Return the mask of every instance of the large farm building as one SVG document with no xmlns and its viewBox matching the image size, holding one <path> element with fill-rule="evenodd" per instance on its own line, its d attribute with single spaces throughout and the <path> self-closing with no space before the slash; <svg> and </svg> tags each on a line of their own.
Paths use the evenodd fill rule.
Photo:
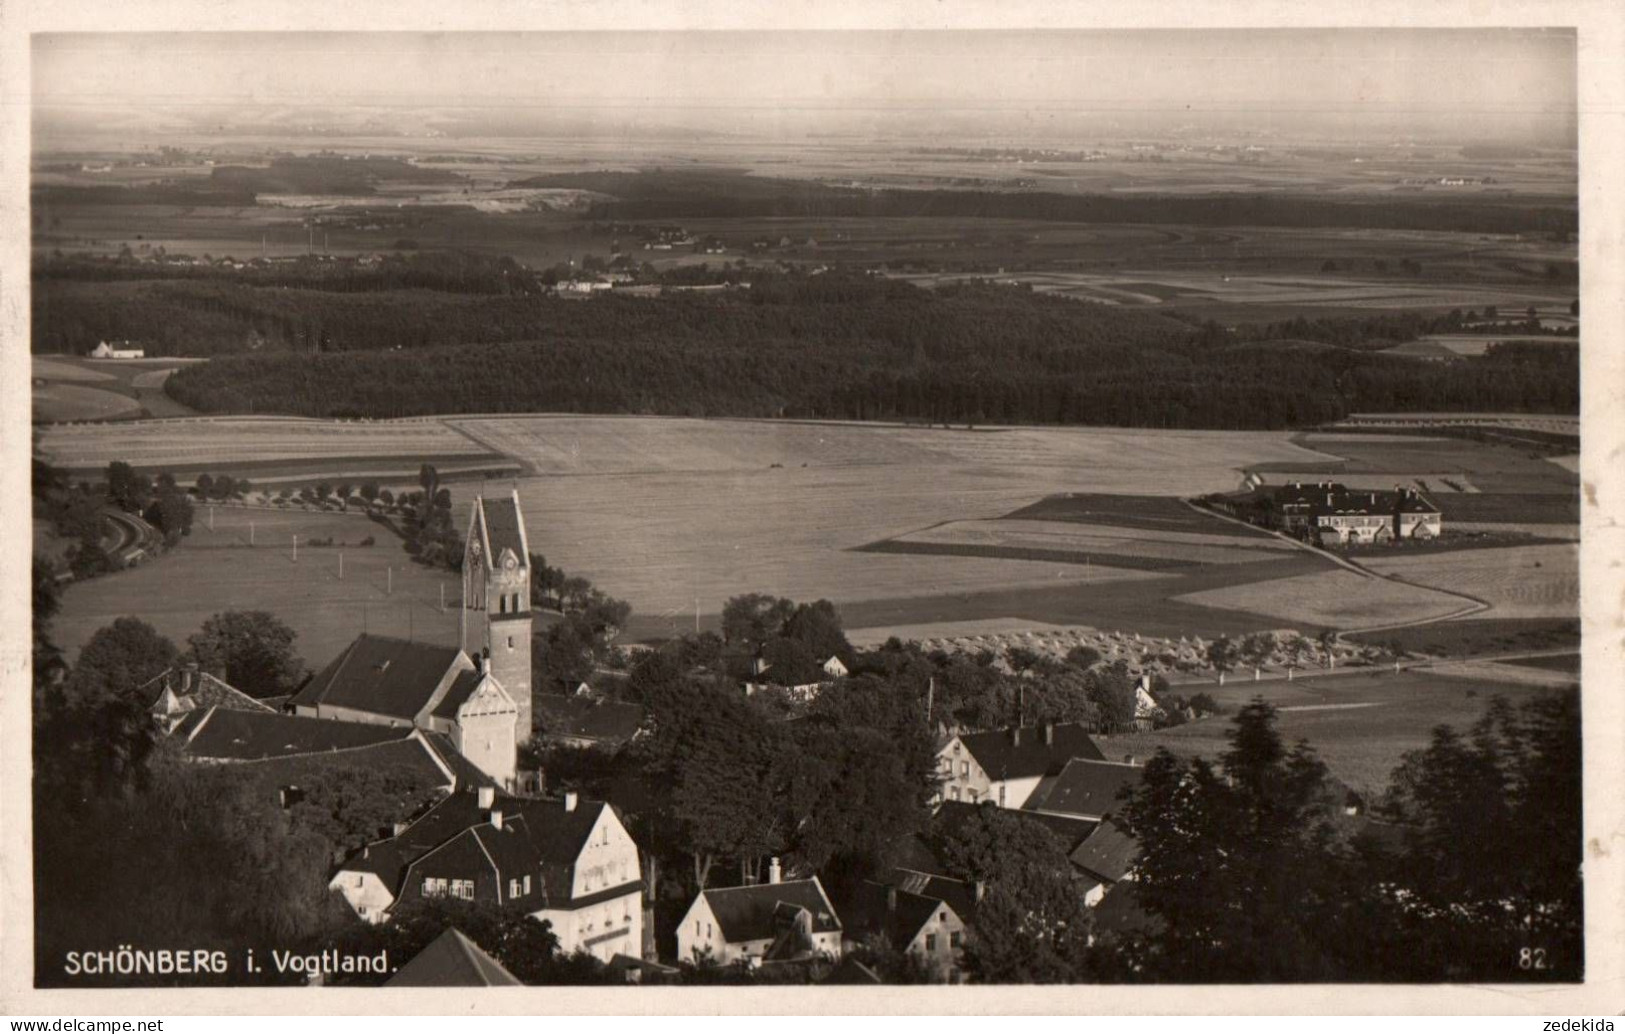
<svg viewBox="0 0 1625 1034">
<path fill-rule="evenodd" d="M 1270 490 L 1262 488 L 1247 495 L 1214 501 L 1219 508 L 1263 526 L 1279 530 L 1321 545 L 1371 544 L 1436 538 L 1442 530 L 1442 514 L 1438 507 L 1416 490 L 1397 486 L 1393 491 L 1351 489 L 1342 484 L 1328 481 L 1311 484 L 1296 482 Z"/>
</svg>

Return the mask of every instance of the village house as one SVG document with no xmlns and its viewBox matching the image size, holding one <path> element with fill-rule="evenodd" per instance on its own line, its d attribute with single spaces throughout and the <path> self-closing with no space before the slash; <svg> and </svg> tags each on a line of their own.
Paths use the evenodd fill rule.
<svg viewBox="0 0 1625 1034">
<path fill-rule="evenodd" d="M 640 705 L 577 692 L 570 695 L 538 693 L 534 699 L 538 738 L 546 743 L 579 748 L 595 747 L 610 750 L 618 749 L 639 735 L 644 721 L 644 710 Z"/>
<path fill-rule="evenodd" d="M 1001 807 L 1021 808 L 1044 777 L 1058 774 L 1074 756 L 1103 761 L 1104 757 L 1084 726 L 1076 723 L 1030 727 L 1017 726 L 1000 730 L 954 735 L 937 752 L 939 800 L 974 803 L 992 801 Z"/>
<path fill-rule="evenodd" d="M 517 493 L 509 499 L 475 499 L 465 548 L 461 648 L 362 634 L 286 703 L 286 709 L 296 715 L 347 722 L 421 728 L 448 737 L 455 749 L 503 788 L 516 786 L 518 744 L 531 735 L 531 630 L 529 552 Z M 471 624 L 478 641 L 470 646 Z"/>
<path fill-rule="evenodd" d="M 330 882 L 364 921 L 381 922 L 400 904 L 425 898 L 450 897 L 520 910 L 550 923 L 564 953 L 584 951 L 606 963 L 617 954 L 641 957 L 643 950 L 643 883 L 639 854 L 617 811 L 607 803 L 582 801 L 575 792 L 544 799 L 514 798 L 487 787 L 454 793 L 392 837 L 369 845 L 343 863 Z"/>
<path fill-rule="evenodd" d="M 818 877 L 782 881 L 779 859 L 770 860 L 767 883 L 701 890 L 676 930 L 678 961 L 711 960 L 718 964 L 792 962 L 821 957 L 838 958 L 842 951 L 843 926 Z"/>
<path fill-rule="evenodd" d="M 1103 822 L 1121 805 L 1121 794 L 1138 786 L 1145 769 L 1131 760 L 1120 761 L 1074 758 L 1056 776 L 1044 779 L 1023 806 L 1023 810 Z"/>
<path fill-rule="evenodd" d="M 1088 905 L 1097 905 L 1114 884 L 1131 877 L 1133 863 L 1138 851 L 1138 843 L 1111 821 L 1111 815 L 1121 807 L 1123 794 L 1137 787 L 1145 770 L 1129 758 L 1121 762 L 1074 759 L 1055 777 L 1044 781 L 1025 806 L 1025 810 L 1040 814 L 1090 821 L 1099 824 L 1068 853 L 1073 865 L 1089 883 L 1084 899 Z"/>
<path fill-rule="evenodd" d="M 957 982 L 960 974 L 959 955 L 965 936 L 965 919 L 945 900 L 912 891 L 896 885 L 865 880 L 856 893 L 841 905 L 847 947 L 857 944 L 890 948 L 913 956 L 937 982 Z"/>
</svg>

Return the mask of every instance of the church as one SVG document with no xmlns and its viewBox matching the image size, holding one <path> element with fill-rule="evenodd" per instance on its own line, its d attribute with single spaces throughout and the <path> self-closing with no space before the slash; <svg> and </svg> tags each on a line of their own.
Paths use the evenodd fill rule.
<svg viewBox="0 0 1625 1034">
<path fill-rule="evenodd" d="M 460 643 L 456 648 L 363 633 L 287 702 L 284 709 L 298 716 L 419 729 L 446 736 L 458 752 L 500 787 L 515 789 L 518 775 L 518 746 L 532 733 L 531 662 L 531 573 L 527 536 L 517 492 L 506 498 L 475 497 L 465 545 Z"/>
</svg>

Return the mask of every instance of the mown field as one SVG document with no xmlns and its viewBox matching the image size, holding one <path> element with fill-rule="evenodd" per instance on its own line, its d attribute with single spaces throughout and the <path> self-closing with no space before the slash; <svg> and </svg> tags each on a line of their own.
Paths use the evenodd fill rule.
<svg viewBox="0 0 1625 1034">
<path fill-rule="evenodd" d="M 258 471 L 285 473 L 291 466 L 325 463 L 334 476 L 367 470 L 366 465 L 384 462 L 414 474 L 421 462 L 491 462 L 502 458 L 439 420 L 352 422 L 273 417 L 234 417 L 144 421 L 112 425 L 50 426 L 39 432 L 39 449 L 53 463 L 74 473 L 99 472 L 116 459 L 146 471 L 226 473 L 251 477 Z M 335 461 L 351 470 L 332 470 Z"/>
<path fill-rule="evenodd" d="M 169 417 L 190 415 L 192 411 L 169 398 L 163 390 L 163 382 L 174 370 L 192 361 L 187 359 L 93 360 L 77 357 L 40 355 L 31 358 L 31 377 L 33 381 L 31 420 L 37 424 L 71 421 L 119 419 L 138 416 Z"/>
<path fill-rule="evenodd" d="M 1507 618 L 1566 618 L 1579 616 L 1579 545 L 1549 544 L 1386 558 L 1362 558 L 1362 562 L 1371 569 L 1419 586 L 1447 588 L 1468 594 L 1490 603 L 1495 616 Z"/>
<path fill-rule="evenodd" d="M 180 646 L 214 613 L 229 610 L 268 610 L 297 631 L 295 647 L 309 666 L 320 668 L 362 630 L 455 645 L 458 632 L 459 577 L 413 563 L 394 534 L 362 515 L 294 513 L 243 507 L 215 507 L 213 532 L 209 529 L 208 507 L 200 505 L 192 535 L 154 562 L 65 588 L 53 635 L 71 659 L 96 630 L 125 615 L 140 617 Z M 333 538 L 333 547 L 312 547 L 309 540 Z M 376 543 L 368 548 L 358 544 L 370 535 Z M 442 586 L 448 609 L 439 610 Z M 301 541 L 294 561 L 293 535 Z M 339 578 L 339 554 L 343 554 L 343 579 Z"/>
<path fill-rule="evenodd" d="M 1407 670 L 1398 674 L 1377 673 L 1258 683 L 1234 682 L 1223 688 L 1209 687 L 1231 714 L 1255 694 L 1262 694 L 1280 711 L 1278 727 L 1288 743 L 1306 739 L 1335 776 L 1372 801 L 1379 796 L 1406 752 L 1427 747 L 1433 727 L 1444 723 L 1463 731 L 1479 717 L 1490 700 L 1499 695 L 1516 704 L 1546 690 L 1531 685 L 1447 676 L 1425 670 Z M 1141 762 L 1161 746 L 1180 756 L 1216 757 L 1228 749 L 1227 735 L 1234 725 L 1220 716 L 1149 734 L 1100 737 L 1101 750 L 1109 757 L 1132 754 Z"/>
</svg>

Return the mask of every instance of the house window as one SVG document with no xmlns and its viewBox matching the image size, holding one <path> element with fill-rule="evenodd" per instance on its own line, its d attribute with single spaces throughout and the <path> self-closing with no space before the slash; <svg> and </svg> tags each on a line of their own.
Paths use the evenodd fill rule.
<svg viewBox="0 0 1625 1034">
<path fill-rule="evenodd" d="M 527 895 L 531 893 L 531 877 L 527 874 L 523 880 L 523 894 Z"/>
<path fill-rule="evenodd" d="M 695 927 L 695 938 L 700 938 L 702 931 L 702 925 L 700 921 L 696 920 Z"/>
<path fill-rule="evenodd" d="M 946 924 L 947 920 L 947 913 L 948 912 L 944 911 L 939 913 L 938 920 L 942 923 Z"/>
<path fill-rule="evenodd" d="M 513 637 L 509 636 L 507 639 L 507 645 L 508 649 L 512 649 L 514 644 Z"/>
<path fill-rule="evenodd" d="M 425 897 L 435 897 L 444 896 L 447 891 L 447 881 L 442 878 L 424 878 L 422 892 Z"/>
<path fill-rule="evenodd" d="M 952 800 L 958 801 L 960 798 L 960 789 L 957 785 L 949 787 L 949 795 Z"/>
<path fill-rule="evenodd" d="M 358 874 L 355 878 L 355 886 L 358 888 L 363 888 L 365 879 L 364 874 Z"/>
<path fill-rule="evenodd" d="M 960 932 L 952 932 L 949 936 L 949 942 L 951 947 L 956 948 L 960 947 L 962 936 Z"/>
<path fill-rule="evenodd" d="M 510 879 L 509 892 L 510 898 L 518 898 L 521 894 L 520 887 L 520 883 L 518 879 Z"/>
<path fill-rule="evenodd" d="M 962 778 L 968 778 L 970 773 L 968 760 L 962 760 L 960 764 L 960 774 Z"/>
<path fill-rule="evenodd" d="M 935 934 L 927 934 L 925 940 L 925 947 L 927 952 L 934 952 L 936 949 L 937 938 Z"/>
<path fill-rule="evenodd" d="M 368 914 L 368 907 L 364 905 L 358 907 L 358 913 L 361 918 L 367 918 Z"/>
<path fill-rule="evenodd" d="M 969 802 L 974 803 L 978 800 L 978 791 L 967 788 L 966 794 L 966 798 Z"/>
<path fill-rule="evenodd" d="M 713 939 L 714 935 L 714 930 L 712 924 L 708 923 L 706 925 L 706 939 L 709 940 Z"/>
<path fill-rule="evenodd" d="M 507 606 L 508 598 L 506 595 L 499 597 L 499 614 L 507 614 Z"/>
<path fill-rule="evenodd" d="M 452 896 L 466 900 L 474 900 L 474 880 L 451 879 L 450 892 Z"/>
</svg>

